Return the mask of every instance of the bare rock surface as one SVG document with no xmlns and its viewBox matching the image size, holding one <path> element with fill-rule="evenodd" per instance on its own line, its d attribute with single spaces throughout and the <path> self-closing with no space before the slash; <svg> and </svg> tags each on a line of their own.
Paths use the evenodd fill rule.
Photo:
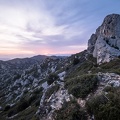
<svg viewBox="0 0 120 120">
<path fill-rule="evenodd" d="M 93 57 L 97 58 L 97 63 L 99 64 L 103 63 L 108 62 L 113 59 L 119 56 L 120 56 L 120 15 L 116 14 L 113 14 L 106 16 L 101 26 L 97 29 L 95 34 L 92 35 L 88 42 L 88 53 L 93 54 Z"/>
</svg>

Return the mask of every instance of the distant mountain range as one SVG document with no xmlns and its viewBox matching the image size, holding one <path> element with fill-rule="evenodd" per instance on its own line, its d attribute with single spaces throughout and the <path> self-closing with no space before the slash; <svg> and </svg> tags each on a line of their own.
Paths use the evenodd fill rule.
<svg viewBox="0 0 120 120">
<path fill-rule="evenodd" d="M 17 57 L 19 58 L 13 58 L 3 57 L 5 58 L 0 57 L 0 60 L 3 61 L 7 61 L 15 59 L 22 59 L 29 58 L 33 58 L 40 59 L 38 58 L 43 56 L 44 58 L 45 56 L 48 57 L 56 56 L 57 57 L 67 57 L 72 55 L 70 54 L 59 54 L 61 55 L 57 54 L 59 55 L 36 55 L 32 57 L 27 57 L 23 58 Z"/>
</svg>

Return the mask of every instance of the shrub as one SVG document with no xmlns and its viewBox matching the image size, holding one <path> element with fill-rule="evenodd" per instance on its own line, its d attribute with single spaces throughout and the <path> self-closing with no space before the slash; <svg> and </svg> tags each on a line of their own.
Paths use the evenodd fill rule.
<svg viewBox="0 0 120 120">
<path fill-rule="evenodd" d="M 77 58 L 74 58 L 73 63 L 73 65 L 75 65 L 79 63 L 81 61 Z"/>
<path fill-rule="evenodd" d="M 29 105 L 29 103 L 25 100 L 23 98 L 23 100 L 19 102 L 17 106 L 16 106 L 11 110 L 9 111 L 7 116 L 10 117 L 26 109 Z"/>
<path fill-rule="evenodd" d="M 119 74 L 120 74 L 120 59 L 116 58 L 118 59 L 115 59 L 107 63 L 104 63 L 99 66 L 101 69 L 103 73 L 103 71 L 106 72 L 113 72 Z"/>
<path fill-rule="evenodd" d="M 35 105 L 36 107 L 40 105 L 40 99 L 38 99 L 35 103 Z"/>
<path fill-rule="evenodd" d="M 116 91 L 113 92 L 115 93 L 110 92 L 107 96 L 101 95 L 94 97 L 91 99 L 87 101 L 86 106 L 87 110 L 90 115 L 94 114 L 95 120 L 120 120 L 120 94 L 119 96 L 120 92 Z"/>
<path fill-rule="evenodd" d="M 106 38 L 106 43 L 109 44 L 109 40 L 107 39 Z"/>
<path fill-rule="evenodd" d="M 43 87 L 39 87 L 41 88 L 37 88 L 36 91 L 35 89 L 33 93 L 35 94 L 39 94 L 43 91 Z"/>
<path fill-rule="evenodd" d="M 119 50 L 119 47 L 115 46 L 114 47 L 114 48 Z"/>
<path fill-rule="evenodd" d="M 88 94 L 96 88 L 98 83 L 98 80 L 96 75 L 83 75 L 77 78 L 76 76 L 75 78 L 66 80 L 65 85 L 66 88 L 68 88 L 68 92 L 77 98 L 82 97 L 80 98 L 85 98 Z"/>
<path fill-rule="evenodd" d="M 47 81 L 48 85 L 51 85 L 54 81 L 58 79 L 59 77 L 57 74 L 53 73 L 48 76 L 48 80 Z"/>
<path fill-rule="evenodd" d="M 13 76 L 13 80 L 16 80 L 20 78 L 22 76 L 18 74 L 17 74 Z"/>
<path fill-rule="evenodd" d="M 13 110 L 12 109 L 9 113 L 8 111 L 8 117 L 10 117 L 16 114 L 17 113 Z"/>
<path fill-rule="evenodd" d="M 116 37 L 114 36 L 110 37 L 113 39 L 116 39 Z"/>
<path fill-rule="evenodd" d="M 8 111 L 10 109 L 10 105 L 6 105 L 5 109 L 4 110 L 4 111 Z"/>
<path fill-rule="evenodd" d="M 107 103 L 107 99 L 102 95 L 98 95 L 100 96 L 96 96 L 90 99 L 86 102 L 86 107 L 89 114 L 90 112 L 90 115 L 94 114 L 95 112 L 99 110 L 99 106 L 103 105 L 101 104 L 106 104 Z"/>
<path fill-rule="evenodd" d="M 106 86 L 103 90 L 103 91 L 108 92 L 114 92 L 116 88 L 115 88 L 111 86 Z"/>
<path fill-rule="evenodd" d="M 33 95 L 29 98 L 28 103 L 29 105 L 36 100 L 38 96 L 37 95 Z"/>
<path fill-rule="evenodd" d="M 67 103 L 64 103 L 63 107 L 59 110 L 54 112 L 56 113 L 56 115 L 55 120 L 87 120 L 87 116 L 85 111 L 82 109 L 80 107 L 75 101 L 71 101 Z"/>
<path fill-rule="evenodd" d="M 18 113 L 19 112 L 25 110 L 29 105 L 28 101 L 24 100 L 22 100 L 19 104 L 17 108 Z"/>
</svg>

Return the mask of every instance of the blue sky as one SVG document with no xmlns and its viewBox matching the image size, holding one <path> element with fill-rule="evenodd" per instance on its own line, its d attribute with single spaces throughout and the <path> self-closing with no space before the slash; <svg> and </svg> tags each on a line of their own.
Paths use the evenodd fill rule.
<svg viewBox="0 0 120 120">
<path fill-rule="evenodd" d="M 103 20 L 106 15 L 114 13 L 120 14 L 120 0 L 99 0 L 101 1 L 95 0 L 58 0 L 60 1 L 54 0 L 0 0 L 0 59 L 3 59 L 19 57 L 26 57 L 33 56 L 39 54 L 51 55 L 55 54 L 59 55 L 63 54 L 71 54 L 79 52 L 87 48 L 87 43 L 92 33 L 94 33 L 97 27 L 101 25 Z"/>
</svg>

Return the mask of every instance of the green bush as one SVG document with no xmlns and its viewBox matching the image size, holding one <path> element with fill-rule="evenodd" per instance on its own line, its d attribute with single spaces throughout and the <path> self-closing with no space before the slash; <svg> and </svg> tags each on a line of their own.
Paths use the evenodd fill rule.
<svg viewBox="0 0 120 120">
<path fill-rule="evenodd" d="M 72 68 L 70 68 L 71 71 L 67 74 L 69 75 L 65 77 L 69 78 L 72 78 L 80 75 L 87 74 L 89 70 L 90 72 L 93 67 L 94 69 L 94 64 L 91 62 L 85 60 L 85 61 L 80 63 L 80 64 L 77 65 Z"/>
<path fill-rule="evenodd" d="M 86 102 L 86 106 L 88 113 L 90 113 L 91 116 L 92 114 L 97 113 L 95 112 L 99 110 L 99 106 L 103 105 L 101 104 L 106 104 L 108 100 L 106 99 L 107 98 L 102 95 L 98 95 L 100 96 L 96 96 L 90 99 Z"/>
<path fill-rule="evenodd" d="M 9 113 L 8 111 L 8 117 L 10 117 L 16 114 L 17 113 L 13 110 L 12 109 Z"/>
<path fill-rule="evenodd" d="M 111 86 L 106 86 L 103 90 L 103 91 L 108 92 L 113 92 L 117 89 Z"/>
<path fill-rule="evenodd" d="M 95 120 L 120 120 L 120 92 L 115 90 L 114 92 L 111 92 L 106 95 L 108 96 L 102 95 L 101 95 L 94 97 L 91 99 L 87 101 L 86 106 L 88 112 L 91 116 L 93 114 L 95 118 Z"/>
<path fill-rule="evenodd" d="M 34 102 L 37 98 L 39 96 L 35 95 L 32 95 L 27 102 L 28 102 L 29 105 Z"/>
<path fill-rule="evenodd" d="M 80 61 L 78 58 L 74 58 L 73 63 L 73 65 L 77 65 Z"/>
<path fill-rule="evenodd" d="M 107 63 L 103 63 L 103 64 L 99 66 L 102 70 L 102 71 L 109 72 L 113 72 L 119 74 L 120 74 L 120 59 L 118 58 L 116 59 L 115 59 Z"/>
<path fill-rule="evenodd" d="M 29 105 L 29 103 L 25 100 L 24 99 L 18 103 L 18 105 L 13 108 L 11 108 L 13 109 L 8 112 L 8 117 L 10 117 L 26 109 Z"/>
<path fill-rule="evenodd" d="M 37 88 L 37 89 L 33 91 L 33 94 L 39 94 L 43 91 L 43 87 L 39 87 L 41 88 Z"/>
<path fill-rule="evenodd" d="M 65 86 L 68 90 L 68 92 L 77 98 L 82 97 L 80 98 L 84 98 L 97 87 L 98 81 L 97 76 L 95 75 L 91 75 L 93 74 L 89 75 L 91 74 L 87 75 L 89 74 L 85 75 L 82 75 L 82 76 L 71 79 L 67 79 L 65 83 Z"/>
<path fill-rule="evenodd" d="M 36 107 L 40 105 L 40 99 L 38 99 L 35 103 L 35 105 Z"/>
<path fill-rule="evenodd" d="M 17 108 L 18 113 L 19 112 L 25 110 L 29 105 L 28 101 L 24 100 L 22 100 L 19 104 Z"/>
<path fill-rule="evenodd" d="M 80 107 L 75 101 L 71 101 L 67 103 L 64 103 L 63 107 L 59 110 L 57 111 L 58 110 L 55 111 L 56 115 L 55 120 L 87 120 L 87 116 L 85 111 L 82 109 Z"/>
<path fill-rule="evenodd" d="M 47 81 L 48 85 L 51 85 L 54 81 L 58 79 L 59 77 L 57 74 L 53 73 L 48 76 L 48 80 Z"/>
<path fill-rule="evenodd" d="M 20 78 L 22 76 L 19 74 L 17 74 L 13 76 L 13 80 L 16 80 Z"/>
</svg>

